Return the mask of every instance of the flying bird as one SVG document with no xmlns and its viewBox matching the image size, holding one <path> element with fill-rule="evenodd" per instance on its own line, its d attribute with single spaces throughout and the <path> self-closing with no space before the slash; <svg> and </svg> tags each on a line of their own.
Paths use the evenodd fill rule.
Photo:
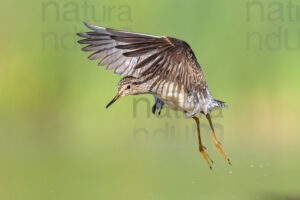
<svg viewBox="0 0 300 200">
<path fill-rule="evenodd" d="M 94 52 L 88 57 L 91 61 L 101 59 L 98 66 L 107 65 L 106 70 L 114 69 L 116 73 L 125 76 L 118 82 L 118 93 L 106 107 L 107 108 L 121 97 L 130 95 L 147 94 L 153 95 L 155 99 L 155 103 L 152 109 L 153 114 L 157 109 L 159 114 L 165 104 L 172 109 L 182 111 L 187 118 L 192 118 L 196 121 L 198 135 L 199 149 L 210 169 L 213 162 L 202 143 L 200 135 L 200 124 L 197 115 L 204 114 L 208 120 L 216 147 L 221 153 L 230 165 L 230 160 L 224 152 L 219 142 L 216 137 L 210 114 L 213 109 L 226 107 L 225 103 L 213 98 L 208 87 L 201 68 L 190 46 L 184 41 L 174 38 L 166 36 L 157 36 L 118 30 L 91 25 L 84 23 L 92 32 L 78 33 L 78 36 L 85 38 L 78 41 L 81 44 L 87 44 L 81 49 L 84 51 L 90 51 Z"/>
</svg>

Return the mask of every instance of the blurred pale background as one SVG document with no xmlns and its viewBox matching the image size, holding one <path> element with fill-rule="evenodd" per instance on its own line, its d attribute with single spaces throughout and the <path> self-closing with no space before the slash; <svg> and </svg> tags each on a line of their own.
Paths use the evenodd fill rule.
<svg viewBox="0 0 300 200">
<path fill-rule="evenodd" d="M 300 3 L 296 1 L 248 1 L 241 0 L 225 1 L 162 1 L 158 0 L 120 1 L 101 0 L 85 1 L 21 1 L 11 0 L 1 6 L 0 110 L 0 199 L 7 200 L 127 199 L 134 200 L 197 199 L 300 199 L 299 147 L 300 131 L 299 124 L 300 44 L 299 27 L 300 17 L 296 10 L 300 10 Z M 117 28 L 158 35 L 167 35 L 185 40 L 191 45 L 203 69 L 210 88 L 215 98 L 226 101 L 230 109 L 214 112 L 213 120 L 224 149 L 231 159 L 233 166 L 228 166 L 213 144 L 211 135 L 207 131 L 207 121 L 201 117 L 203 139 L 210 155 L 215 160 L 214 169 L 210 171 L 195 145 L 196 137 L 193 120 L 184 118 L 172 111 L 163 110 L 163 116 L 159 118 L 148 113 L 153 101 L 152 96 L 128 97 L 122 99 L 106 111 L 105 106 L 116 93 L 117 83 L 121 77 L 96 66 L 97 62 L 87 60 L 88 54 L 81 51 L 75 33 L 87 30 L 81 21 L 101 26 Z M 147 99 L 134 104 L 140 98 Z"/>
</svg>

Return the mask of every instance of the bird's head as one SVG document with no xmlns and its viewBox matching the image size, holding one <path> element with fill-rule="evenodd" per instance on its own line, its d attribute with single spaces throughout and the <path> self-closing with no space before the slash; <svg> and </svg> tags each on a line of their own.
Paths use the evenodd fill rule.
<svg viewBox="0 0 300 200">
<path fill-rule="evenodd" d="M 117 100 L 121 97 L 124 96 L 133 95 L 137 94 L 137 84 L 133 84 L 133 83 L 136 78 L 129 76 L 125 76 L 127 77 L 122 78 L 118 84 L 118 93 L 110 102 L 106 107 L 107 108 Z"/>
</svg>

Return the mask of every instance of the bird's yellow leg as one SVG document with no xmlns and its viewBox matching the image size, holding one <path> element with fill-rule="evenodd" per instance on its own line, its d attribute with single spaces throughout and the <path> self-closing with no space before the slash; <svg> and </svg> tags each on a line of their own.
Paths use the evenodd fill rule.
<svg viewBox="0 0 300 200">
<path fill-rule="evenodd" d="M 220 142 L 217 140 L 213 126 L 210 115 L 208 114 L 206 114 L 206 118 L 208 119 L 211 130 L 215 144 L 217 148 L 221 153 L 223 155 L 225 159 L 228 163 L 229 164 L 231 165 L 231 163 L 228 157 L 227 156 L 224 152 L 220 145 Z"/>
<path fill-rule="evenodd" d="M 198 140 L 199 144 L 199 150 L 201 154 L 202 154 L 208 165 L 211 170 L 212 168 L 211 163 L 213 163 L 212 159 L 210 157 L 206 151 L 205 152 L 205 148 L 202 144 L 200 134 L 200 123 L 198 118 L 196 117 L 192 117 L 195 121 L 197 125 Z"/>
</svg>

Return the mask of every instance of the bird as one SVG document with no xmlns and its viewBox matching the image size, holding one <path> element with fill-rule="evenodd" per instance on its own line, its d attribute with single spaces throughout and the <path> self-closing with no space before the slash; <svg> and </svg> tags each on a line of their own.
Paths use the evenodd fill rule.
<svg viewBox="0 0 300 200">
<path fill-rule="evenodd" d="M 165 104 L 172 110 L 183 112 L 186 118 L 193 118 L 197 126 L 198 147 L 209 168 L 212 169 L 213 160 L 211 159 L 202 143 L 200 133 L 200 122 L 197 115 L 201 114 L 205 115 L 209 123 L 214 142 L 217 148 L 221 153 L 230 166 L 231 164 L 230 160 L 223 150 L 220 143 L 217 139 L 211 118 L 211 113 L 214 109 L 228 107 L 224 102 L 213 98 L 209 89 L 202 70 L 189 44 L 182 40 L 167 36 L 158 36 L 108 28 L 88 24 L 84 22 L 85 26 L 91 30 L 87 32 L 76 33 L 81 39 L 77 42 L 86 46 L 82 48 L 83 51 L 94 52 L 87 58 L 91 60 L 100 60 L 99 66 L 106 66 L 107 70 L 114 69 L 114 73 L 125 76 L 119 81 L 117 95 L 107 104 L 106 109 L 120 98 L 126 96 L 130 95 L 149 94 L 154 96 L 155 102 L 152 108 L 153 113 L 161 111 Z"/>
</svg>

